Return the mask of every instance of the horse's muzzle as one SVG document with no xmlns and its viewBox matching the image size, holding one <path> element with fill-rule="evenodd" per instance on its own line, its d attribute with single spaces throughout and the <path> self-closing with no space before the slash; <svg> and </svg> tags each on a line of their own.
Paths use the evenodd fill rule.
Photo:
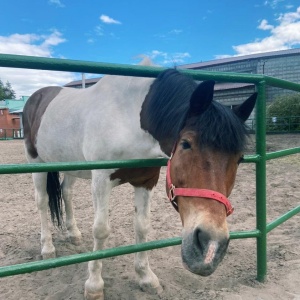
<svg viewBox="0 0 300 300">
<path fill-rule="evenodd" d="M 198 228 L 193 231 L 188 233 L 183 234 L 182 249 L 181 247 L 183 266 L 191 272 L 203 276 L 209 276 L 214 272 L 218 265 L 222 260 L 226 252 L 229 242 L 229 238 L 225 237 L 220 239 L 212 239 L 209 233 Z"/>
</svg>

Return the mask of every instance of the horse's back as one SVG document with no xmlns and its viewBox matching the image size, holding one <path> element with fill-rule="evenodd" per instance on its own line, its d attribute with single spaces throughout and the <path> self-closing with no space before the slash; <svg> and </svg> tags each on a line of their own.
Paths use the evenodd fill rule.
<svg viewBox="0 0 300 300">
<path fill-rule="evenodd" d="M 142 104 L 154 79 L 119 76 L 105 76 L 95 85 L 86 89 L 60 88 L 49 90 L 49 95 L 45 96 L 41 91 L 35 92 L 41 97 L 40 102 L 48 103 L 42 113 L 36 114 L 39 119 L 35 128 L 35 135 L 31 135 L 30 140 L 36 139 L 30 145 L 43 161 L 106 160 L 112 159 L 137 158 L 145 156 L 154 157 L 163 155 L 160 148 L 150 135 L 140 128 L 140 113 Z M 33 95 L 28 105 L 38 103 L 38 97 Z"/>
</svg>

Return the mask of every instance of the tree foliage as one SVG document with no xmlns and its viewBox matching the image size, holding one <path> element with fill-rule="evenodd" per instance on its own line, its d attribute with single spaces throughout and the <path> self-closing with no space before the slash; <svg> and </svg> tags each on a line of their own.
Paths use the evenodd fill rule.
<svg viewBox="0 0 300 300">
<path fill-rule="evenodd" d="M 267 129 L 273 131 L 296 131 L 300 130 L 300 93 L 292 93 L 294 94 L 285 95 L 277 97 L 267 108 Z"/>
<path fill-rule="evenodd" d="M 10 82 L 7 81 L 4 85 L 0 78 L 0 100 L 9 99 L 14 99 L 16 98 L 16 94 L 11 85 Z"/>
</svg>

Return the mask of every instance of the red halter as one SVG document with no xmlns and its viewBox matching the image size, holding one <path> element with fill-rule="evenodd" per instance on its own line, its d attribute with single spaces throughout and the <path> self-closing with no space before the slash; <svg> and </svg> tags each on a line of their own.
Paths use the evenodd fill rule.
<svg viewBox="0 0 300 300">
<path fill-rule="evenodd" d="M 172 184 L 170 171 L 171 165 L 171 161 L 174 151 L 175 153 L 176 144 L 171 154 L 171 156 L 168 162 L 167 167 L 166 179 L 168 188 L 169 190 L 167 194 L 169 199 L 171 202 L 174 208 L 178 211 L 178 205 L 175 199 L 176 199 L 177 196 L 192 197 L 207 198 L 215 200 L 220 202 L 224 204 L 226 209 L 226 212 L 227 216 L 228 216 L 233 213 L 234 208 L 232 206 L 228 198 L 222 194 L 218 192 L 211 190 L 204 189 L 188 188 L 177 188 Z"/>
</svg>

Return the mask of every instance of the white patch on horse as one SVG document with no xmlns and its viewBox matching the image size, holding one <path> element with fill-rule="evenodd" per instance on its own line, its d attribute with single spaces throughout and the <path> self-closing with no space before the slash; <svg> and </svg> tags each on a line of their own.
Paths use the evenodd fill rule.
<svg viewBox="0 0 300 300">
<path fill-rule="evenodd" d="M 44 161 L 71 161 L 114 160 L 161 157 L 166 157 L 156 140 L 148 133 L 140 128 L 140 113 L 141 107 L 153 79 L 132 77 L 114 76 L 104 76 L 96 85 L 84 90 L 79 90 L 64 88 L 59 94 L 49 105 L 42 119 L 37 138 L 37 148 L 40 158 Z M 69 173 L 84 178 L 90 178 L 90 171 L 73 171 Z"/>
</svg>

